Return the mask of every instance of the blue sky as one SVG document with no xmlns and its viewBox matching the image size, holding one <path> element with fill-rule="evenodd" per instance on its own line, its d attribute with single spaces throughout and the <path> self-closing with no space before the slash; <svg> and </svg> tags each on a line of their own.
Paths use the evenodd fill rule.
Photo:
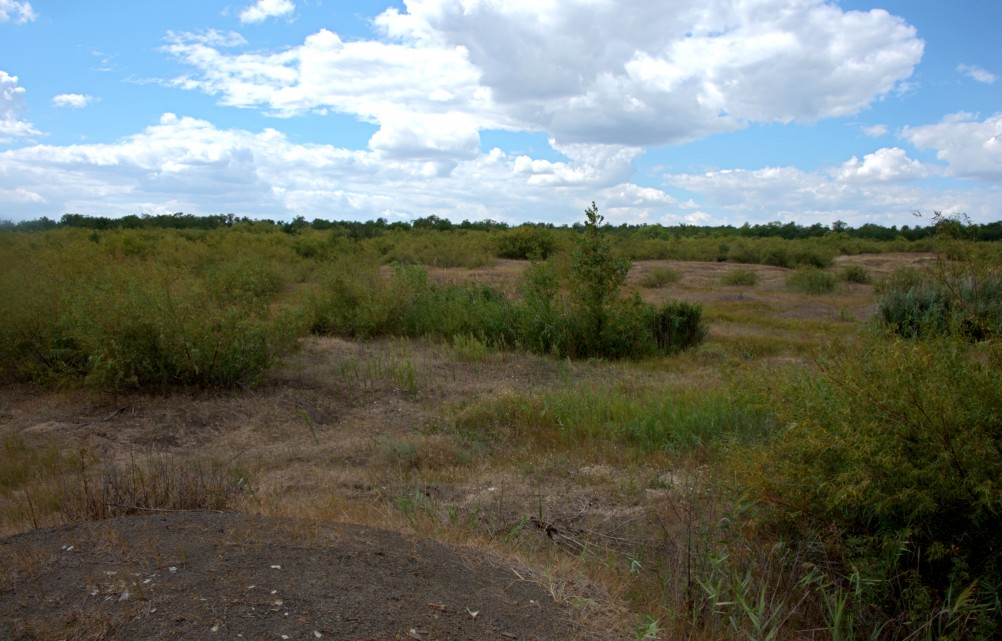
<svg viewBox="0 0 1002 641">
<path fill-rule="evenodd" d="M 1002 60 L 996 42 L 1002 4 L 994 0 L 962 0 L 949 4 L 927 0 L 664 0 L 655 3 L 609 0 L 414 0 L 408 1 L 260 0 L 159 2 L 0 0 L 0 218 L 14 221 L 73 213 L 109 216 L 148 213 L 236 214 L 254 217 L 406 220 L 430 214 L 452 219 L 575 222 L 593 199 L 611 223 L 732 224 L 769 222 L 915 224 L 911 211 L 965 213 L 978 223 L 1002 219 Z"/>
</svg>

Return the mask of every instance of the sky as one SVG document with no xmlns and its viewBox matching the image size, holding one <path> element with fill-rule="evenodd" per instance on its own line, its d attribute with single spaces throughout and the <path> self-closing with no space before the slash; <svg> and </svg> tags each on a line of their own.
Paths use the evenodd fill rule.
<svg viewBox="0 0 1002 641">
<path fill-rule="evenodd" d="M 778 222 L 901 225 L 928 224 L 932 213 L 965 214 L 982 224 L 1002 219 L 1002 52 L 997 43 L 1002 10 L 999 0 L 563 0 L 173 0 L 169 2 L 38 0 L 0 0 L 0 220 L 166 213 L 222 214 L 275 219 L 406 220 L 433 215 L 451 220 L 574 223 L 593 200 L 608 222 L 713 225 Z"/>
</svg>

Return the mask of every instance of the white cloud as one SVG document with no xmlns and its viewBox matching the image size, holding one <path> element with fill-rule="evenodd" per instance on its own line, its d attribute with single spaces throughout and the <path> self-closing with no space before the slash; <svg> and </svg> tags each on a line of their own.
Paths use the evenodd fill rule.
<svg viewBox="0 0 1002 641">
<path fill-rule="evenodd" d="M 904 149 L 896 148 L 882 148 L 873 153 L 865 155 L 862 161 L 854 156 L 842 166 L 838 174 L 839 180 L 846 182 L 906 182 L 926 178 L 929 174 L 929 170 L 918 161 L 909 158 Z"/>
<path fill-rule="evenodd" d="M 82 108 L 94 101 L 94 97 L 89 95 L 81 94 L 69 93 L 67 94 L 60 94 L 53 97 L 52 100 L 53 105 L 59 107 Z"/>
<path fill-rule="evenodd" d="M 857 226 L 864 223 L 911 224 L 911 210 L 966 211 L 974 220 L 995 219 L 1002 190 L 995 185 L 961 191 L 941 191 L 915 179 L 932 170 L 911 159 L 899 148 L 882 149 L 826 170 L 808 172 L 792 167 L 720 170 L 699 174 L 672 174 L 664 177 L 664 187 L 638 185 L 632 181 L 632 166 L 640 148 L 583 144 L 558 146 L 567 159 L 558 161 L 508 154 L 497 148 L 450 161 L 450 174 L 443 175 L 441 162 L 421 158 L 389 157 L 381 150 L 349 150 L 321 144 L 297 144 L 272 128 L 257 132 L 219 128 L 204 120 L 165 114 L 156 124 L 112 144 L 36 145 L 0 151 L 0 211 L 16 219 L 60 216 L 64 212 L 114 216 L 140 212 L 237 213 L 243 215 L 288 219 L 298 215 L 339 219 L 406 218 L 435 214 L 453 219 L 576 222 L 593 199 L 612 224 L 645 222 L 714 224 L 794 220 L 802 224 L 840 219 Z"/>
<path fill-rule="evenodd" d="M 300 46 L 276 52 L 234 53 L 190 34 L 171 35 L 166 50 L 193 68 L 192 74 L 174 80 L 176 86 L 217 95 L 223 105 L 260 108 L 282 117 L 327 109 L 353 115 L 382 127 L 374 140 L 386 154 L 399 142 L 402 152 L 411 155 L 423 145 L 432 161 L 448 148 L 465 157 L 472 130 L 499 129 L 547 132 L 561 144 L 582 143 L 633 147 L 679 143 L 746 126 L 750 122 L 807 122 L 854 113 L 903 84 L 922 56 L 923 44 L 909 25 L 882 10 L 847 12 L 822 0 L 678 0 L 669 12 L 660 5 L 588 0 L 546 1 L 408 0 L 405 11 L 389 9 L 374 20 L 384 39 L 346 42 L 326 29 L 309 36 Z M 453 133 L 427 123 L 435 116 L 448 116 L 465 128 L 458 148 Z"/>
<path fill-rule="evenodd" d="M 991 85 L 997 80 L 997 76 L 994 74 L 977 66 L 962 64 L 957 67 L 958 72 L 978 82 Z"/>
<path fill-rule="evenodd" d="M 874 124 L 876 125 L 864 126 L 861 128 L 862 132 L 869 137 L 877 138 L 886 135 L 888 131 L 887 125 L 883 124 Z"/>
<path fill-rule="evenodd" d="M 0 202 L 17 203 L 45 203 L 45 199 L 39 194 L 28 190 L 22 187 L 18 187 L 13 189 L 0 188 Z"/>
<path fill-rule="evenodd" d="M 948 116 L 939 124 L 903 128 L 900 136 L 919 149 L 935 149 L 939 159 L 948 163 L 949 173 L 954 176 L 989 181 L 1002 181 L 1002 112 L 979 122 L 973 114 L 959 113 Z"/>
<path fill-rule="evenodd" d="M 239 18 L 242 23 L 259 23 L 263 22 L 269 18 L 286 16 L 295 11 L 295 4 L 290 0 L 257 0 L 257 2 L 247 7 L 239 14 Z"/>
<path fill-rule="evenodd" d="M 23 24 L 35 20 L 37 15 L 31 6 L 30 2 L 14 0 L 0 0 L 0 23 L 8 22 L 13 18 L 14 22 L 18 24 Z"/>
<path fill-rule="evenodd" d="M 26 90 L 18 85 L 18 77 L 11 75 L 0 69 L 0 142 L 8 141 L 14 138 L 33 136 L 40 134 L 31 123 L 20 118 L 20 114 L 24 109 L 24 101 L 23 96 Z"/>
<path fill-rule="evenodd" d="M 810 171 L 788 166 L 756 169 L 725 169 L 696 174 L 670 174 L 664 177 L 666 184 L 698 194 L 704 208 L 716 212 L 715 221 L 740 225 L 744 222 L 791 221 L 806 225 L 817 223 L 828 224 L 837 219 L 856 226 L 870 222 L 887 225 L 912 224 L 910 211 L 964 211 L 977 222 L 997 219 L 997 203 L 1002 191 L 995 186 L 981 189 L 937 189 L 916 179 L 935 172 L 911 159 L 900 149 L 890 148 L 865 155 L 863 162 L 854 157 L 839 167 Z"/>
</svg>

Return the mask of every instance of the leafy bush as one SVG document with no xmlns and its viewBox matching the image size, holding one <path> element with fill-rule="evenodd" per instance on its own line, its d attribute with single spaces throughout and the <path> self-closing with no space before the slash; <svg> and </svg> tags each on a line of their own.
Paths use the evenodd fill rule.
<svg viewBox="0 0 1002 641">
<path fill-rule="evenodd" d="M 1002 429 L 1002 349 L 997 343 L 973 344 L 949 338 L 908 345 L 879 339 L 864 350 L 844 348 L 819 361 L 823 377 L 807 373 L 771 384 L 765 394 L 780 424 L 786 426 L 758 456 L 750 486 L 773 510 L 772 514 L 807 538 L 821 536 L 827 556 L 813 561 L 837 575 L 860 572 L 869 605 L 856 614 L 877 630 L 886 625 L 900 626 L 890 634 L 896 638 L 921 634 L 922 628 L 954 606 L 960 607 L 964 628 L 955 639 L 991 635 L 1002 592 L 1002 531 L 997 527 L 1002 514 L 1002 440 L 998 437 Z"/>
<path fill-rule="evenodd" d="M 933 267 L 922 270 L 908 268 L 897 271 L 877 288 L 883 295 L 878 305 L 878 319 L 900 337 L 921 338 L 950 335 L 961 335 L 973 340 L 983 340 L 1002 334 L 1002 271 L 992 259 L 972 257 L 969 251 L 962 254 L 963 260 L 951 262 L 942 257 Z"/>
<path fill-rule="evenodd" d="M 868 284 L 872 282 L 872 278 L 870 272 L 864 267 L 860 265 L 847 265 L 840 270 L 838 274 L 839 279 L 845 282 L 861 284 Z"/>
<path fill-rule="evenodd" d="M 999 335 L 1002 330 L 1002 275 L 996 275 L 979 282 L 972 278 L 949 282 L 927 280 L 915 284 L 893 287 L 887 291 L 879 302 L 878 315 L 880 321 L 898 335 L 909 338 L 920 338 L 958 334 L 976 340 L 982 340 Z"/>
<path fill-rule="evenodd" d="M 642 287 L 649 288 L 658 288 L 667 284 L 678 283 L 682 278 L 682 274 L 679 270 L 668 267 L 658 267 L 647 273 L 641 277 L 639 282 Z"/>
<path fill-rule="evenodd" d="M 787 278 L 787 286 L 792 290 L 815 295 L 821 295 L 831 293 L 835 290 L 837 283 L 836 277 L 832 274 L 816 267 L 807 267 L 803 268 L 799 268 L 790 273 Z"/>
<path fill-rule="evenodd" d="M 209 268 L 212 259 L 204 246 L 188 246 L 189 241 L 163 231 L 162 243 L 145 245 L 140 253 L 118 251 L 150 233 L 119 231 L 111 245 L 79 234 L 61 234 L 45 238 L 50 247 L 18 247 L 19 258 L 0 278 L 0 308 L 6 321 L 0 329 L 0 367 L 4 379 L 45 384 L 73 384 L 81 382 L 111 388 L 180 385 L 219 386 L 243 385 L 255 382 L 279 356 L 294 348 L 300 326 L 293 313 L 270 309 L 271 301 L 284 282 L 280 270 L 270 263 L 242 262 L 230 269 L 227 251 L 219 250 L 215 270 Z"/>
<path fill-rule="evenodd" d="M 664 353 L 678 352 L 699 345 L 706 338 L 708 331 L 702 320 L 702 307 L 696 304 L 681 301 L 666 303 L 656 310 L 652 318 L 654 336 L 659 352 Z"/>
<path fill-rule="evenodd" d="M 422 336 L 454 341 L 457 336 L 494 348 L 517 349 L 562 357 L 640 358 L 679 351 L 700 343 L 706 335 L 700 306 L 672 302 L 658 309 L 636 297 L 621 299 L 619 291 L 630 265 L 627 260 L 613 256 L 606 240 L 599 232 L 602 219 L 593 205 L 571 269 L 572 297 L 562 297 L 561 280 L 553 263 L 534 263 L 527 269 L 520 284 L 521 301 L 512 302 L 501 291 L 480 284 L 440 285 L 430 280 L 425 269 L 411 265 L 395 265 L 392 277 L 384 282 L 375 266 L 349 255 L 325 277 L 323 286 L 310 297 L 308 305 L 311 332 L 356 336 Z"/>
<path fill-rule="evenodd" d="M 726 272 L 721 278 L 721 283 L 730 286 L 753 286 L 757 284 L 759 280 L 759 273 L 748 269 L 737 268 Z"/>
<path fill-rule="evenodd" d="M 498 257 L 503 258 L 521 260 L 545 260 L 553 254 L 557 246 L 553 233 L 549 230 L 539 228 L 529 225 L 524 225 L 517 228 L 500 232 L 496 241 L 496 253 Z"/>
</svg>

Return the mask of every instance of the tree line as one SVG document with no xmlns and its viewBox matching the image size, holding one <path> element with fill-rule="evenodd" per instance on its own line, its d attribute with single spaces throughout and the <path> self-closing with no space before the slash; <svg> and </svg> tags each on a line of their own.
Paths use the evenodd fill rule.
<svg viewBox="0 0 1002 641">
<path fill-rule="evenodd" d="M 82 228 L 96 230 L 131 229 L 215 229 L 229 227 L 266 231 L 279 230 L 292 234 L 308 229 L 336 231 L 339 235 L 351 238 L 374 238 L 396 230 L 414 230 L 447 232 L 459 230 L 492 231 L 520 228 L 580 230 L 581 222 L 569 226 L 546 223 L 528 223 L 513 225 L 493 220 L 453 222 L 435 215 L 404 221 L 390 222 L 384 217 L 363 221 L 315 219 L 308 221 L 301 215 L 288 222 L 268 219 L 255 219 L 230 213 L 199 216 L 179 212 L 172 214 L 135 214 L 117 218 L 67 213 L 57 220 L 46 217 L 18 222 L 0 221 L 0 230 L 35 231 L 63 228 Z M 901 239 L 915 241 L 934 237 L 942 224 L 934 220 L 929 223 L 886 227 L 870 222 L 855 228 L 838 219 L 828 226 L 818 223 L 806 226 L 791 222 L 774 221 L 762 224 L 703 226 L 681 223 L 677 225 L 643 224 L 606 225 L 606 234 L 656 240 L 679 238 L 778 238 L 790 240 L 839 235 L 849 238 L 883 241 Z M 973 223 L 965 226 L 965 235 L 973 241 L 1002 241 L 1002 221 L 981 224 Z"/>
</svg>

